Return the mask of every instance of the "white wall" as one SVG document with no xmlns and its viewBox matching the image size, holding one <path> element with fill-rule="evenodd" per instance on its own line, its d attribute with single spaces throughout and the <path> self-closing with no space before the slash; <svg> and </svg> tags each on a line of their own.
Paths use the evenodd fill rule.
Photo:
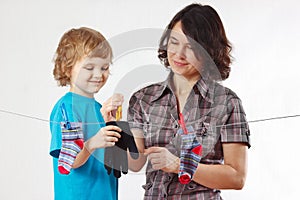
<svg viewBox="0 0 300 200">
<path fill-rule="evenodd" d="M 52 168 L 51 158 L 48 154 L 50 136 L 48 123 L 37 119 L 48 119 L 52 107 L 56 100 L 67 91 L 67 88 L 58 88 L 52 74 L 54 52 L 61 36 L 67 30 L 73 27 L 89 26 L 100 31 L 111 41 L 116 41 L 123 36 L 128 39 L 139 31 L 137 29 L 150 28 L 149 38 L 159 39 L 158 32 L 165 27 L 176 12 L 193 1 L 174 0 L 170 1 L 154 0 L 150 1 L 92 0 L 83 1 L 73 0 L 60 0 L 44 1 L 33 0 L 21 1 L 1 0 L 0 5 L 0 56 L 1 60 L 0 75 L 0 88 L 1 94 L 0 109 L 36 117 L 32 119 L 0 112 L 0 118 L 2 143 L 0 147 L 1 156 L 0 173 L 0 199 L 53 199 Z M 214 1 L 200 1 L 212 5 L 219 13 L 224 23 L 227 34 L 234 46 L 233 54 L 235 58 L 230 79 L 223 84 L 234 90 L 242 100 L 249 120 L 254 120 L 279 116 L 300 114 L 299 74 L 300 36 L 300 28 L 298 20 L 300 18 L 299 3 L 295 0 L 273 0 L 225 1 L 218 0 Z M 290 118 L 279 120 L 250 123 L 252 147 L 249 151 L 249 169 L 248 178 L 244 189 L 240 191 L 223 191 L 224 199 L 297 199 L 299 174 L 297 158 L 299 154 L 298 143 L 300 138 L 297 130 L 300 118 Z M 135 49 L 129 45 L 140 38 L 136 40 L 121 41 L 113 45 L 115 51 L 123 52 L 120 46 L 128 46 L 128 51 L 118 55 L 112 68 L 112 75 L 108 83 L 96 97 L 101 102 L 107 98 L 114 92 L 124 92 L 127 101 L 132 90 L 145 83 L 164 79 L 165 72 L 156 58 L 156 52 L 150 39 L 150 45 L 140 44 L 146 48 Z M 141 187 L 145 179 L 142 172 L 135 174 L 131 173 L 121 178 L 119 194 L 121 200 L 142 199 L 143 191 Z M 124 81 L 124 77 L 138 77 L 137 81 Z"/>
</svg>

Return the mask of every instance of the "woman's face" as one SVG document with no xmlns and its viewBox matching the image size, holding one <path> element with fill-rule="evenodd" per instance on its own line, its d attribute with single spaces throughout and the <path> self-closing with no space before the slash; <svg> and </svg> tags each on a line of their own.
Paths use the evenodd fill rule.
<svg viewBox="0 0 300 200">
<path fill-rule="evenodd" d="M 200 77 L 200 73 L 199 73 L 201 65 L 201 61 L 199 61 L 196 57 L 194 53 L 191 45 L 185 34 L 183 33 L 181 23 L 180 21 L 175 24 L 175 25 L 171 31 L 171 32 L 167 47 L 167 57 L 172 71 L 176 74 L 184 76 L 186 79 L 191 80 L 198 80 Z"/>
</svg>

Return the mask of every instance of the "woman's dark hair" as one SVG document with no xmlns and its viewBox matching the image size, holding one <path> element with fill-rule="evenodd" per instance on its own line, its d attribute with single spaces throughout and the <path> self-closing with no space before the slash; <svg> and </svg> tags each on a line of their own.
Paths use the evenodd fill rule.
<svg viewBox="0 0 300 200">
<path fill-rule="evenodd" d="M 206 5 L 196 4 L 191 4 L 186 7 L 176 14 L 167 27 L 160 40 L 158 52 L 158 57 L 167 68 L 169 64 L 167 57 L 167 48 L 168 42 L 172 28 L 180 21 L 182 26 L 182 30 L 187 37 L 191 44 L 196 57 L 200 57 L 204 58 L 204 65 L 201 74 L 206 73 L 211 79 L 219 81 L 220 80 L 224 80 L 228 78 L 230 71 L 231 57 L 230 53 L 232 49 L 232 47 L 226 36 L 224 28 L 221 20 L 217 12 L 211 7 Z M 215 69 L 217 65 L 218 72 L 214 73 Z M 204 54 L 208 54 L 208 56 L 204 56 Z"/>
</svg>

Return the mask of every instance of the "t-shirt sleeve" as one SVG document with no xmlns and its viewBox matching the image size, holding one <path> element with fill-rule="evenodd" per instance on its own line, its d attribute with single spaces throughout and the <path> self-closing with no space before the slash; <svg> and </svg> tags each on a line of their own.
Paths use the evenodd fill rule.
<svg viewBox="0 0 300 200">
<path fill-rule="evenodd" d="M 61 146 L 62 142 L 62 137 L 60 123 L 62 120 L 62 115 L 59 109 L 59 107 L 57 104 L 52 111 L 50 118 L 50 130 L 51 134 L 50 151 L 50 155 L 56 158 L 60 157 L 59 156 Z"/>
<path fill-rule="evenodd" d="M 221 142 L 238 142 L 245 143 L 250 149 L 250 132 L 248 123 L 246 119 L 246 115 L 245 113 L 240 99 L 236 97 L 235 97 L 228 100 L 227 108 L 227 112 L 223 120 L 224 122 L 223 126 L 221 128 Z"/>
<path fill-rule="evenodd" d="M 53 109 L 51 113 L 50 120 L 51 144 L 50 142 L 50 155 L 58 159 L 62 143 L 62 139 L 61 122 L 65 122 L 63 116 L 62 112 L 61 105 L 64 104 L 66 114 L 69 122 L 81 122 L 82 118 L 80 117 L 78 108 L 74 107 L 72 101 L 72 99 L 68 99 L 67 97 L 64 99 L 62 99 L 58 102 L 56 104 Z"/>
</svg>

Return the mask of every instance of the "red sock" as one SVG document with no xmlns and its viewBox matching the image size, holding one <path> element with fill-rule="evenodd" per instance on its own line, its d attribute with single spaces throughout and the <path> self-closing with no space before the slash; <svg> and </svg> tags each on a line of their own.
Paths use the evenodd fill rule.
<svg viewBox="0 0 300 200">
<path fill-rule="evenodd" d="M 81 149 L 83 149 L 84 144 L 84 140 L 82 139 L 78 139 L 73 142 L 78 145 L 80 148 Z"/>
<path fill-rule="evenodd" d="M 192 152 L 198 155 L 202 155 L 202 145 L 198 145 L 200 146 L 196 146 L 196 147 L 192 149 Z"/>
</svg>

